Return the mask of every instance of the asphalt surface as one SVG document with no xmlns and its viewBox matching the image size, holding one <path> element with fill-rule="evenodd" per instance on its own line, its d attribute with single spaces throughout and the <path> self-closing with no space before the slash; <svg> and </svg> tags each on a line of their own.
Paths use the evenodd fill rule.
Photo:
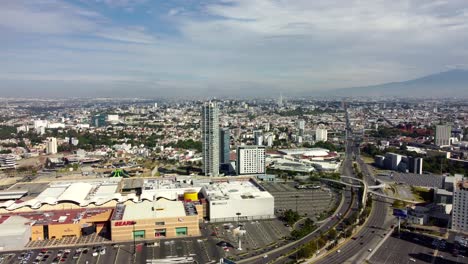
<svg viewBox="0 0 468 264">
<path fill-rule="evenodd" d="M 440 243 L 433 244 L 435 239 L 425 235 L 408 232 L 402 232 L 400 235 L 396 233 L 389 237 L 379 249 L 372 257 L 369 262 L 373 264 L 389 264 L 412 263 L 432 263 L 436 264 L 443 263 L 459 264 L 464 263 L 468 263 L 468 256 L 466 251 L 457 254 L 453 254 L 453 246 L 447 243 L 445 247 L 441 247 Z"/>
<path fill-rule="evenodd" d="M 262 255 L 237 262 L 240 263 L 287 263 L 294 257 L 287 254 L 302 245 L 314 240 L 319 237 L 322 232 L 325 232 L 340 222 L 348 216 L 349 212 L 356 211 L 359 205 L 358 199 L 352 199 L 352 193 L 351 188 L 347 187 L 344 192 L 344 202 L 337 211 L 337 214 L 342 214 L 344 217 L 340 219 L 336 217 L 329 219 L 321 226 L 316 230 L 298 242 L 289 244 L 273 252 L 268 252 Z M 347 153 L 343 168 L 343 175 L 352 175 L 353 171 L 352 166 L 352 154 L 355 150 L 353 142 L 349 141 L 347 149 Z"/>
<path fill-rule="evenodd" d="M 391 203 L 386 202 L 383 198 L 373 199 L 373 205 L 371 213 L 368 218 L 367 221 L 353 238 L 347 241 L 337 250 L 329 253 L 314 263 L 327 264 L 358 263 L 362 263 L 365 259 L 374 249 L 374 248 L 386 233 L 390 231 L 391 221 L 389 221 L 388 208 Z M 348 135 L 346 152 L 347 160 L 352 156 L 353 156 L 361 169 L 364 176 L 364 180 L 370 185 L 375 185 L 375 180 L 364 161 L 359 156 L 359 146 L 354 141 L 352 137 L 352 133 L 348 125 Z M 344 169 L 345 175 L 352 175 L 355 177 L 352 167 L 352 162 L 348 163 L 345 160 Z"/>
</svg>

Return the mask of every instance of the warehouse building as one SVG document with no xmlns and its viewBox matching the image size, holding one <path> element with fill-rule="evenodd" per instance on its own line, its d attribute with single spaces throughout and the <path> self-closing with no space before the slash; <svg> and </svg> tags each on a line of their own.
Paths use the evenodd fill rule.
<svg viewBox="0 0 468 264">
<path fill-rule="evenodd" d="M 19 216 L 0 216 L 0 250 L 16 250 L 21 249 L 29 242 L 31 234 L 31 222 L 29 219 Z"/>
</svg>

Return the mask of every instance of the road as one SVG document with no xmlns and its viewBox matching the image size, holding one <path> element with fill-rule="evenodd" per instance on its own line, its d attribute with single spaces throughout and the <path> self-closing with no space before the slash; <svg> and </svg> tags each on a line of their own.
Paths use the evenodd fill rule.
<svg viewBox="0 0 468 264">
<path fill-rule="evenodd" d="M 359 207 L 359 202 L 357 198 L 353 199 L 352 196 L 352 188 L 347 187 L 344 192 L 344 202 L 337 210 L 337 214 L 341 214 L 345 217 L 341 219 L 334 217 L 325 222 L 316 230 L 301 240 L 287 245 L 272 252 L 268 252 L 262 255 L 237 262 L 240 263 L 286 263 L 290 261 L 289 257 L 295 257 L 286 255 L 293 250 L 319 237 L 321 233 L 325 232 L 345 219 L 350 214 L 348 212 L 357 211 Z M 353 141 L 347 141 L 346 156 L 342 170 L 342 174 L 347 175 L 353 175 L 352 160 L 353 155 L 356 151 Z"/>
<path fill-rule="evenodd" d="M 339 250 L 330 253 L 316 262 L 320 264 L 362 263 L 364 260 L 377 244 L 390 229 L 391 223 L 391 218 L 388 214 L 388 208 L 390 203 L 381 198 L 373 199 L 373 208 L 367 220 L 367 221 L 353 238 L 347 241 L 341 246 Z M 375 179 L 363 161 L 359 156 L 359 145 L 354 143 L 352 132 L 349 126 L 349 122 L 348 122 L 347 145 L 347 156 L 354 155 L 356 162 L 360 165 L 365 181 L 370 185 L 375 184 Z M 354 175 L 351 164 L 345 164 L 346 175 Z M 346 115 L 347 119 L 348 120 L 348 115 Z"/>
</svg>

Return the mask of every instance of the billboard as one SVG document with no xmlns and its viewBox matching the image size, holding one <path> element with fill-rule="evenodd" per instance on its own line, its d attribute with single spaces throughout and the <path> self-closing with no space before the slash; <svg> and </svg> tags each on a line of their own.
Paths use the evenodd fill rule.
<svg viewBox="0 0 468 264">
<path fill-rule="evenodd" d="M 236 264 L 234 261 L 224 258 L 223 257 L 220 261 L 221 264 Z"/>
<path fill-rule="evenodd" d="M 393 211 L 393 215 L 397 217 L 404 218 L 408 217 L 407 216 L 407 211 L 406 209 L 402 209 L 394 208 Z"/>
</svg>

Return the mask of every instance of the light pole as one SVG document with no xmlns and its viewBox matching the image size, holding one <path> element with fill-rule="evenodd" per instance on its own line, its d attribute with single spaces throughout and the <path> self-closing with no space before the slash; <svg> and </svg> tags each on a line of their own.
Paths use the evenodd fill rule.
<svg viewBox="0 0 468 264">
<path fill-rule="evenodd" d="M 242 233 L 241 228 L 239 222 L 239 220 L 241 213 L 239 212 L 236 213 L 237 217 L 237 227 L 239 230 L 238 235 L 237 233 L 238 237 L 238 250 L 242 250 L 241 243 L 241 237 Z"/>
<path fill-rule="evenodd" d="M 296 201 L 295 206 L 295 211 L 297 215 L 298 213 L 298 198 L 302 196 L 297 195 L 292 196 L 295 198 L 295 203 Z"/>
<path fill-rule="evenodd" d="M 133 228 L 133 234 L 132 232 L 133 238 L 133 253 L 134 261 L 136 261 L 136 246 L 135 233 L 135 229 L 136 221 L 134 221 L 132 222 Z"/>
</svg>

